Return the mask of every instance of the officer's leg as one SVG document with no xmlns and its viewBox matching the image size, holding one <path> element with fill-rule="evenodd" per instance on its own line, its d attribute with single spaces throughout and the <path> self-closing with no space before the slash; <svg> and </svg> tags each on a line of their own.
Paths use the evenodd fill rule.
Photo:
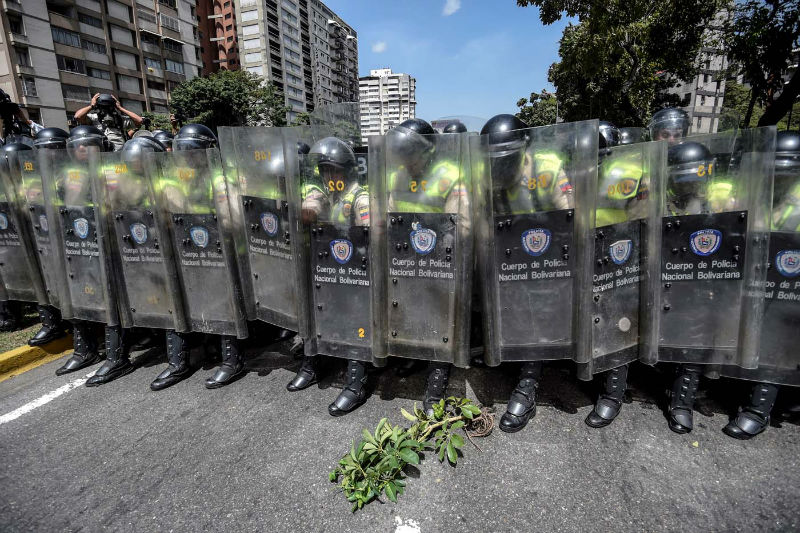
<svg viewBox="0 0 800 533">
<path fill-rule="evenodd" d="M 595 405 L 594 409 L 590 412 L 585 421 L 587 425 L 596 428 L 607 426 L 612 422 L 619 413 L 622 406 L 622 402 L 626 388 L 626 383 L 629 365 L 625 365 L 611 370 L 605 373 L 603 377 L 602 390 Z"/>
<path fill-rule="evenodd" d="M 367 397 L 366 385 L 367 383 L 367 364 L 359 361 L 351 360 L 348 363 L 347 376 L 347 384 L 337 397 L 335 401 L 329 405 L 328 410 L 332 416 L 341 416 L 354 410 L 365 402 Z"/>
<path fill-rule="evenodd" d="M 317 371 L 318 361 L 318 356 L 305 356 L 298 372 L 291 382 L 286 386 L 287 390 L 293 392 L 302 390 L 318 382 L 318 375 Z"/>
<path fill-rule="evenodd" d="M 205 384 L 206 388 L 211 389 L 219 388 L 230 383 L 245 373 L 244 361 L 241 355 L 239 343 L 237 338 L 233 336 L 220 335 L 222 359 L 222 363 L 213 376 L 205 380 Z"/>
<path fill-rule="evenodd" d="M 20 302 L 12 301 L 4 301 L 0 303 L 0 331 L 8 332 L 9 331 L 14 331 L 19 328 L 19 325 L 21 317 L 21 307 Z"/>
<path fill-rule="evenodd" d="M 438 402 L 445 397 L 447 387 L 449 379 L 450 368 L 450 364 L 446 363 L 431 362 L 428 367 L 425 396 L 423 406 L 426 412 L 430 415 L 433 411 L 433 404 Z"/>
<path fill-rule="evenodd" d="M 31 346 L 38 346 L 46 344 L 63 337 L 66 335 L 66 326 L 62 320 L 60 311 L 51 306 L 38 305 L 38 312 L 42 326 L 40 329 L 27 343 Z"/>
<path fill-rule="evenodd" d="M 670 394 L 670 402 L 668 410 L 668 422 L 671 430 L 681 434 L 690 432 L 693 428 L 693 408 L 699 384 L 702 368 L 697 365 L 684 364 L 677 367 L 677 374 L 672 386 Z"/>
<path fill-rule="evenodd" d="M 524 428 L 531 417 L 535 416 L 536 410 L 536 389 L 541 378 L 543 365 L 541 361 L 525 363 L 522 368 L 518 385 L 511 394 L 506 411 L 501 418 L 499 426 L 502 431 L 510 433 L 516 432 Z"/>
<path fill-rule="evenodd" d="M 168 365 L 166 369 L 159 374 L 155 380 L 151 383 L 150 388 L 155 391 L 161 390 L 177 383 L 190 376 L 192 372 L 189 359 L 189 348 L 188 341 L 185 335 L 171 330 L 167 330 L 166 337 Z"/>
<path fill-rule="evenodd" d="M 93 329 L 90 323 L 85 321 L 74 321 L 73 343 L 74 349 L 73 354 L 63 366 L 56 370 L 56 375 L 61 375 L 76 371 L 99 362 L 101 358 L 97 348 L 97 341 L 95 337 Z"/>
<path fill-rule="evenodd" d="M 731 437 L 742 440 L 747 440 L 763 432 L 769 426 L 770 413 L 775 403 L 779 389 L 777 385 L 766 383 L 756 383 L 752 389 L 749 405 L 741 409 L 736 417 L 729 422 L 723 429 L 724 433 Z"/>
<path fill-rule="evenodd" d="M 106 383 L 133 372 L 135 368 L 131 362 L 129 356 L 129 347 L 130 332 L 124 329 L 120 326 L 105 326 L 106 360 L 94 375 L 87 380 L 86 386 L 91 387 L 100 385 Z"/>
</svg>

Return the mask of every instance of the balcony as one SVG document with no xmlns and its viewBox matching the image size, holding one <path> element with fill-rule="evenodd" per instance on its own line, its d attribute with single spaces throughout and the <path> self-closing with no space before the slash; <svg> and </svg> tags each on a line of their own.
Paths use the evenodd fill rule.
<svg viewBox="0 0 800 533">
<path fill-rule="evenodd" d="M 34 67 L 30 66 L 25 66 L 17 64 L 15 64 L 14 66 L 17 74 L 26 75 L 30 75 L 34 76 L 36 74 L 35 71 Z"/>
</svg>

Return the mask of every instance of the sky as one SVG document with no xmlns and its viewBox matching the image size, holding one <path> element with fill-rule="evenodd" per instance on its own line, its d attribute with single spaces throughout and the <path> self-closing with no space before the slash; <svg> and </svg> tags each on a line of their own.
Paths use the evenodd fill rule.
<svg viewBox="0 0 800 533">
<path fill-rule="evenodd" d="M 551 63 L 558 60 L 558 42 L 566 21 L 544 27 L 539 20 L 537 7 L 519 8 L 513 0 L 325 0 L 326 4 L 358 32 L 359 76 L 368 75 L 370 69 L 390 67 L 393 71 L 411 74 L 416 80 L 417 117 L 428 120 L 455 115 L 469 115 L 487 119 L 499 113 L 515 113 L 517 99 L 545 89 L 554 90 L 547 80 L 547 71 Z"/>
</svg>

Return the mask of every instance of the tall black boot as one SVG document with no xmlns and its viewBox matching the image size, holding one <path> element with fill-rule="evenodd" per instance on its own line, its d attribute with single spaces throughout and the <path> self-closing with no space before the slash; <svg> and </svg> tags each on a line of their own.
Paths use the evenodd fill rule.
<svg viewBox="0 0 800 533">
<path fill-rule="evenodd" d="M 522 368 L 518 385 L 511 394 L 506 411 L 501 418 L 499 427 L 503 432 L 511 433 L 519 431 L 525 427 L 530 419 L 536 414 L 536 389 L 541 378 L 543 365 L 541 361 L 525 363 Z"/>
<path fill-rule="evenodd" d="M 354 410 L 365 402 L 367 398 L 366 383 L 367 385 L 367 368 L 366 363 L 353 360 L 348 361 L 347 377 L 348 381 L 345 387 L 336 398 L 334 402 L 329 405 L 328 410 L 332 416 L 341 416 Z"/>
<path fill-rule="evenodd" d="M 221 336 L 221 341 L 222 363 L 213 376 L 205 380 L 205 387 L 209 389 L 214 389 L 222 387 L 230 383 L 245 374 L 245 369 L 243 359 L 241 355 L 237 338 L 232 336 Z"/>
<path fill-rule="evenodd" d="M 449 379 L 450 367 L 449 363 L 443 363 L 431 362 L 429 365 L 426 386 L 425 397 L 423 401 L 423 408 L 428 416 L 432 416 L 433 412 L 433 404 L 437 403 L 445 397 Z"/>
<path fill-rule="evenodd" d="M 670 402 L 668 410 L 668 420 L 669 428 L 674 432 L 682 434 L 689 433 L 693 428 L 693 408 L 695 401 L 697 391 L 699 386 L 700 376 L 702 370 L 698 365 L 678 365 L 677 375 L 672 385 L 670 396 Z"/>
<path fill-rule="evenodd" d="M 736 439 L 747 440 L 763 432 L 769 426 L 770 413 L 775 403 L 779 389 L 777 385 L 766 383 L 756 383 L 752 390 L 749 405 L 741 409 L 736 417 L 722 429 L 725 434 Z"/>
<path fill-rule="evenodd" d="M 5 332 L 15 331 L 19 328 L 21 320 L 21 306 L 20 302 L 14 301 L 0 301 L 0 331 Z"/>
<path fill-rule="evenodd" d="M 42 326 L 40 329 L 27 343 L 31 346 L 38 346 L 47 344 L 65 336 L 66 334 L 66 327 L 61 318 L 60 311 L 52 306 L 48 306 L 38 305 L 38 312 Z"/>
<path fill-rule="evenodd" d="M 81 321 L 75 321 L 74 325 L 73 342 L 74 350 L 72 355 L 63 366 L 56 370 L 56 375 L 62 375 L 79 370 L 99 362 L 101 358 L 97 348 L 97 344 L 93 334 L 91 325 L 87 322 Z"/>
<path fill-rule="evenodd" d="M 105 331 L 106 359 L 94 376 L 90 377 L 86 383 L 86 387 L 92 387 L 107 383 L 134 371 L 135 367 L 132 364 L 129 357 L 129 345 L 128 343 L 129 333 L 120 326 L 106 326 Z"/>
<path fill-rule="evenodd" d="M 160 373 L 150 386 L 151 390 L 158 391 L 175 384 L 190 376 L 192 372 L 189 359 L 190 354 L 189 349 L 188 342 L 184 334 L 169 330 L 167 330 L 166 337 L 168 365 L 166 369 Z"/>
<path fill-rule="evenodd" d="M 287 384 L 286 389 L 291 392 L 302 390 L 318 382 L 317 364 L 318 366 L 317 356 L 305 356 L 301 366 L 296 375 L 291 382 Z"/>
<path fill-rule="evenodd" d="M 597 428 L 603 427 L 609 425 L 620 412 L 624 395 L 626 388 L 626 383 L 629 365 L 623 365 L 605 373 L 603 384 L 603 388 L 594 407 L 585 420 L 586 424 L 592 427 Z"/>
</svg>

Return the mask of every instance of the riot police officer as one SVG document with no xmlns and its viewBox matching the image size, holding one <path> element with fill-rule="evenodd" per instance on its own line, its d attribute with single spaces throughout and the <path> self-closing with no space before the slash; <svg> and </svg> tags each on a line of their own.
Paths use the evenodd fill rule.
<svg viewBox="0 0 800 533">
<path fill-rule="evenodd" d="M 443 134 L 464 133 L 468 131 L 466 126 L 459 120 L 455 120 L 447 125 L 442 131 Z"/>
<path fill-rule="evenodd" d="M 620 129 L 610 122 L 606 121 L 599 121 L 599 133 L 604 142 L 605 146 L 609 148 L 620 144 L 620 138 L 621 134 Z"/>
<path fill-rule="evenodd" d="M 619 129 L 620 138 L 618 143 L 621 145 L 627 145 L 645 141 L 646 136 L 646 131 L 644 128 L 632 127 L 623 127 Z"/>
<path fill-rule="evenodd" d="M 152 133 L 152 137 L 163 145 L 168 152 L 172 152 L 172 144 L 174 139 L 174 135 L 166 131 L 162 130 L 157 130 Z"/>
<path fill-rule="evenodd" d="M 675 144 L 688 135 L 690 124 L 689 116 L 684 110 L 676 108 L 670 107 L 659 110 L 653 115 L 649 125 L 650 138 L 654 141 L 663 140 L 667 140 L 671 146 Z"/>
<path fill-rule="evenodd" d="M 349 228 L 370 228 L 369 195 L 365 184 L 360 183 L 356 169 L 357 164 L 354 152 L 346 142 L 334 137 L 327 137 L 317 142 L 309 149 L 309 160 L 314 167 L 313 172 L 303 184 L 301 215 L 304 225 L 316 224 L 320 221 L 326 221 L 343 232 L 349 246 L 353 246 Z M 349 413 L 364 403 L 367 397 L 367 361 L 349 359 L 346 385 L 328 409 L 331 416 L 339 416 Z M 300 369 L 295 377 L 287 386 L 288 391 L 302 390 L 318 381 L 317 360 L 319 356 L 306 356 Z M 359 288 L 352 288 L 350 297 L 357 298 L 361 295 L 369 296 L 369 290 L 364 291 Z M 359 300 L 368 313 L 369 301 L 363 303 Z M 335 310 L 337 302 L 327 302 Z M 348 317 L 356 322 L 355 317 Z"/>
</svg>

